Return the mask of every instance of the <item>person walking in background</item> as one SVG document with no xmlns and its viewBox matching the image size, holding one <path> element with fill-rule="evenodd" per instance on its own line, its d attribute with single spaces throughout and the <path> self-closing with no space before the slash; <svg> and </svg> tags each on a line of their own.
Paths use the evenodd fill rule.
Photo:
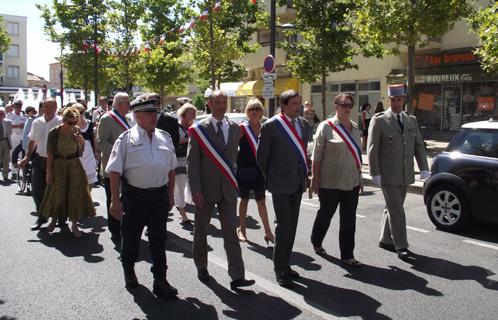
<svg viewBox="0 0 498 320">
<path fill-rule="evenodd" d="M 10 182 L 10 179 L 8 178 L 10 159 L 10 151 L 12 147 L 11 137 L 12 127 L 11 129 L 12 123 L 8 120 L 6 120 L 6 113 L 4 108 L 0 106 L 0 160 L 2 163 L 2 169 L 3 183 L 6 184 Z"/>
<path fill-rule="evenodd" d="M 129 129 L 130 127 L 129 121 L 126 117 L 129 111 L 130 105 L 128 94 L 121 91 L 114 96 L 113 105 L 113 109 L 106 113 L 100 118 L 97 129 L 97 146 L 100 151 L 101 172 L 104 172 L 104 185 L 106 196 L 106 204 L 108 217 L 108 227 L 111 234 L 111 239 L 118 247 L 121 241 L 120 230 L 120 222 L 113 217 L 110 213 L 111 193 L 110 180 L 109 176 L 105 171 L 111 152 L 114 143 L 121 133 Z"/>
<path fill-rule="evenodd" d="M 175 204 L 181 216 L 181 224 L 191 224 L 191 220 L 187 217 L 186 208 L 187 201 L 191 203 L 191 193 L 187 175 L 187 154 L 189 138 L 188 129 L 194 122 L 197 110 L 191 103 L 186 103 L 177 111 L 178 117 L 179 115 L 178 123 L 179 143 L 176 149 L 177 165 L 175 172 Z"/>
<path fill-rule="evenodd" d="M 147 100 L 132 104 L 131 108 L 135 116 L 136 125 L 119 136 L 114 145 L 105 171 L 110 177 L 112 198 L 110 211 L 116 222 L 121 220 L 122 232 L 122 247 L 120 256 L 125 278 L 125 286 L 130 289 L 138 287 L 139 283 L 135 273 L 134 266 L 138 258 L 141 237 L 144 227 L 148 228 L 149 249 L 152 260 L 153 286 L 153 292 L 156 296 L 164 298 L 174 298 L 178 293 L 177 289 L 170 285 L 166 278 L 167 267 L 165 249 L 167 216 L 174 203 L 174 193 L 176 158 L 171 138 L 165 131 L 156 128 L 158 110 L 154 104 L 154 100 Z"/>
<path fill-rule="evenodd" d="M 245 113 L 249 120 L 240 125 L 242 134 L 239 144 L 239 151 L 237 155 L 237 180 L 239 188 L 239 195 L 241 199 L 239 206 L 239 216 L 240 226 L 237 230 L 237 234 L 240 241 L 247 242 L 246 229 L 246 218 L 250 191 L 253 190 L 260 218 L 264 228 L 265 234 L 264 239 L 266 243 L 274 243 L 274 237 L 268 220 L 268 216 L 265 199 L 265 179 L 258 166 L 256 158 L 261 126 L 261 119 L 264 114 L 264 108 L 261 102 L 257 99 L 253 97 L 248 103 L 245 109 Z"/>
<path fill-rule="evenodd" d="M 371 116 L 371 112 L 370 114 L 371 107 L 370 103 L 366 102 L 361 107 L 361 121 L 362 141 L 362 151 L 366 151 L 367 142 L 368 134 L 368 130 L 370 122 Z"/>
<path fill-rule="evenodd" d="M 75 238 L 80 238 L 82 234 L 78 227 L 77 223 L 82 218 L 96 215 L 89 189 L 86 174 L 79 158 L 83 153 L 85 142 L 77 125 L 80 117 L 80 111 L 75 107 L 65 108 L 63 115 L 63 123 L 60 125 L 50 130 L 47 143 L 47 158 L 46 179 L 47 187 L 40 208 L 41 212 L 45 218 L 52 218 L 47 230 L 49 233 L 53 233 L 57 219 L 64 220 L 67 218 L 72 222 L 71 230 Z M 84 118 L 84 111 L 81 115 Z"/>
<path fill-rule="evenodd" d="M 423 139 L 419 131 L 416 118 L 402 110 L 405 102 L 405 85 L 392 85 L 387 88 L 390 101 L 390 107 L 387 111 L 376 114 L 372 119 L 370 126 L 368 138 L 368 154 L 370 173 L 373 182 L 382 189 L 386 205 L 382 215 L 381 231 L 379 241 L 379 247 L 392 251 L 396 251 L 399 258 L 403 260 L 413 258 L 413 254 L 408 248 L 405 212 L 403 207 L 408 185 L 414 183 L 414 155 L 420 170 L 420 178 L 423 180 L 428 178 L 430 174 Z"/>
<path fill-rule="evenodd" d="M 304 104 L 303 115 L 304 119 L 308 122 L 309 126 L 308 133 L 308 141 L 312 141 L 315 130 L 315 124 L 319 123 L 320 121 L 315 112 L 312 101 L 305 101 Z"/>
<path fill-rule="evenodd" d="M 17 146 L 21 143 L 22 139 L 22 135 L 24 126 L 27 119 L 24 113 L 21 111 L 23 103 L 21 100 L 16 100 L 13 105 L 14 111 L 8 114 L 7 119 L 11 122 L 12 130 L 11 138 L 12 146 L 11 153 L 10 157 L 12 158 L 12 153 Z M 17 169 L 12 163 L 12 179 L 17 179 Z"/>
<path fill-rule="evenodd" d="M 218 207 L 222 233 L 228 264 L 228 272 L 231 279 L 230 286 L 232 290 L 242 287 L 253 285 L 256 281 L 245 279 L 245 270 L 239 242 L 236 233 L 237 183 L 234 171 L 240 136 L 240 127 L 224 116 L 227 110 L 227 97 L 225 93 L 219 90 L 215 90 L 210 97 L 208 105 L 212 115 L 189 127 L 190 137 L 187 156 L 187 171 L 193 199 L 196 208 L 193 241 L 193 257 L 198 273 L 199 281 L 208 282 L 211 278 L 207 269 L 208 261 L 208 253 L 207 234 L 214 205 Z"/>
<path fill-rule="evenodd" d="M 85 171 L 87 177 L 88 183 L 91 186 L 98 181 L 97 176 L 96 166 L 95 147 L 94 143 L 95 139 L 94 130 L 94 123 L 84 117 L 86 110 L 84 106 L 78 103 L 72 105 L 72 107 L 77 109 L 80 114 L 79 120 L 77 126 L 78 126 L 85 141 L 84 151 L 80 157 L 80 160 Z"/>
<path fill-rule="evenodd" d="M 59 125 L 63 121 L 60 117 L 56 116 L 57 106 L 56 100 L 52 98 L 48 98 L 44 103 L 44 107 L 43 108 L 44 114 L 33 121 L 31 130 L 28 135 L 29 141 L 28 147 L 25 155 L 19 165 L 22 169 L 31 159 L 32 163 L 32 194 L 35 204 L 38 217 L 36 222 L 31 228 L 31 230 L 39 230 L 43 224 L 47 221 L 40 210 L 40 207 L 44 196 L 46 185 L 47 147 L 48 136 L 51 129 Z"/>
<path fill-rule="evenodd" d="M 23 130 L 21 142 L 22 143 L 18 144 L 12 152 L 11 160 L 13 165 L 16 170 L 19 166 L 19 159 L 23 158 L 27 149 L 29 140 L 28 138 L 28 134 L 31 128 L 32 123 L 36 117 L 36 110 L 34 107 L 28 106 L 25 111 L 27 119 Z"/>
<path fill-rule="evenodd" d="M 384 112 L 384 107 L 382 101 L 378 101 L 376 105 L 376 107 L 374 111 L 374 114 L 376 114 L 380 112 Z"/>
<path fill-rule="evenodd" d="M 91 110 L 91 121 L 94 125 L 98 123 L 99 119 L 107 112 L 107 100 L 105 96 L 101 96 L 99 99 L 99 103 L 98 107 Z"/>
<path fill-rule="evenodd" d="M 257 151 L 257 162 L 263 174 L 266 178 L 268 189 L 271 192 L 276 219 L 276 240 L 273 255 L 274 270 L 277 282 L 282 286 L 289 286 L 300 277 L 298 273 L 290 268 L 290 258 L 295 238 L 302 194 L 306 190 L 307 168 L 307 159 L 306 146 L 309 130 L 307 121 L 302 118 L 298 117 L 301 107 L 302 99 L 298 92 L 290 89 L 281 94 L 280 103 L 282 112 L 263 124 L 260 135 L 260 139 Z"/>
<path fill-rule="evenodd" d="M 350 120 L 351 112 L 354 105 L 353 96 L 349 94 L 339 94 L 334 100 L 336 112 L 335 116 L 321 123 L 317 129 L 312 158 L 312 173 L 311 188 L 319 197 L 320 206 L 313 225 L 311 239 L 315 252 L 320 255 L 327 255 L 322 245 L 323 240 L 327 232 L 338 205 L 340 205 L 340 216 L 339 243 L 342 262 L 351 267 L 359 266 L 360 262 L 354 258 L 356 212 L 359 194 L 362 185 L 361 166 L 360 131 L 357 124 Z"/>
</svg>

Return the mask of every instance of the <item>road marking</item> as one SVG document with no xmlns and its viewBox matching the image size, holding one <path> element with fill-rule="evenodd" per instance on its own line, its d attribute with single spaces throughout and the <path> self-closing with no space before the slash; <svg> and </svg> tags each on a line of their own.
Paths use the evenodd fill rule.
<svg viewBox="0 0 498 320">
<path fill-rule="evenodd" d="M 331 320 L 342 319 L 325 312 L 325 311 L 329 309 L 321 305 L 314 303 L 315 307 L 308 304 L 303 296 L 293 291 L 286 289 L 251 272 L 246 269 L 245 272 L 246 278 L 256 280 L 256 285 L 263 289 L 276 295 L 293 304 L 297 307 L 308 311 L 324 319 L 333 319 Z M 228 270 L 227 261 L 209 252 L 208 262 L 216 265 L 224 270 Z M 191 253 L 192 247 L 186 245 L 179 240 L 171 240 L 170 242 L 186 251 Z"/>
<path fill-rule="evenodd" d="M 431 231 L 423 229 L 409 226 L 407 226 L 407 230 L 408 229 L 419 232 L 425 233 L 429 233 Z"/>
<path fill-rule="evenodd" d="M 356 214 L 356 217 L 361 218 L 366 218 L 366 216 L 360 214 Z"/>
<path fill-rule="evenodd" d="M 302 204 L 305 205 L 310 206 L 316 208 L 320 208 L 320 206 L 316 204 L 306 202 L 302 201 Z"/>
<path fill-rule="evenodd" d="M 487 248 L 497 250 L 498 252 L 498 246 L 493 245 L 485 243 L 475 241 L 471 240 L 463 240 L 463 242 L 470 244 L 471 244 Z"/>
</svg>

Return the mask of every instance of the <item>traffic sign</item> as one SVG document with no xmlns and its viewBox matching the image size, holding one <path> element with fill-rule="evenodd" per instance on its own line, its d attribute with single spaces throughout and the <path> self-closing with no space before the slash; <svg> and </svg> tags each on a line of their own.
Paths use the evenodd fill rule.
<svg viewBox="0 0 498 320">
<path fill-rule="evenodd" d="M 263 80 L 275 80 L 276 78 L 276 73 L 272 73 L 264 72 L 263 76 Z"/>
<path fill-rule="evenodd" d="M 273 80 L 266 80 L 264 81 L 263 94 L 263 98 L 268 99 L 274 98 L 274 84 Z"/>
<path fill-rule="evenodd" d="M 271 55 L 267 55 L 264 60 L 263 65 L 265 72 L 270 73 L 272 73 L 275 69 L 275 60 L 273 56 Z"/>
</svg>

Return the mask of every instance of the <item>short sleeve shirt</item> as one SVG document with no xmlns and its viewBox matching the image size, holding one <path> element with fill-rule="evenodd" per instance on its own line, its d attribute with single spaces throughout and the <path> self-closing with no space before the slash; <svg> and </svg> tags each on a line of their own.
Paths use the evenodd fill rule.
<svg viewBox="0 0 498 320">
<path fill-rule="evenodd" d="M 139 126 L 136 125 L 129 130 L 125 132 L 115 141 L 106 169 L 106 173 L 116 172 L 125 178 L 127 183 L 135 187 L 145 189 L 162 187 L 168 183 L 168 176 L 169 172 L 175 170 L 177 163 L 174 147 L 170 136 L 165 132 L 156 128 L 151 140 L 145 130 Z"/>
<path fill-rule="evenodd" d="M 58 125 L 62 123 L 62 118 L 58 116 L 54 116 L 51 120 L 47 122 L 44 116 L 38 118 L 33 121 L 30 133 L 28 135 L 29 140 L 35 141 L 37 147 L 36 151 L 39 155 L 43 157 L 47 157 L 47 149 L 48 135 L 50 130 Z"/>
</svg>

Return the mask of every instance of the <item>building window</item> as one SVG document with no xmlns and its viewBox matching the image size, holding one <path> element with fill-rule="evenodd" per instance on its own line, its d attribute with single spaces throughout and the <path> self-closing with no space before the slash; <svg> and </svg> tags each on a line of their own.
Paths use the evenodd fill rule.
<svg viewBox="0 0 498 320">
<path fill-rule="evenodd" d="M 14 22 L 8 22 L 7 25 L 7 30 L 9 35 L 19 35 L 19 24 Z"/>
<path fill-rule="evenodd" d="M 355 92 L 356 90 L 356 83 L 352 82 L 353 83 L 341 83 L 340 86 L 340 92 Z"/>
<path fill-rule="evenodd" d="M 7 52 L 7 56 L 12 57 L 19 57 L 19 45 L 17 45 L 13 44 L 13 46 L 12 44 Z"/>
<path fill-rule="evenodd" d="M 12 79 L 19 79 L 19 66 L 8 66 L 7 69 L 7 78 Z"/>
</svg>

